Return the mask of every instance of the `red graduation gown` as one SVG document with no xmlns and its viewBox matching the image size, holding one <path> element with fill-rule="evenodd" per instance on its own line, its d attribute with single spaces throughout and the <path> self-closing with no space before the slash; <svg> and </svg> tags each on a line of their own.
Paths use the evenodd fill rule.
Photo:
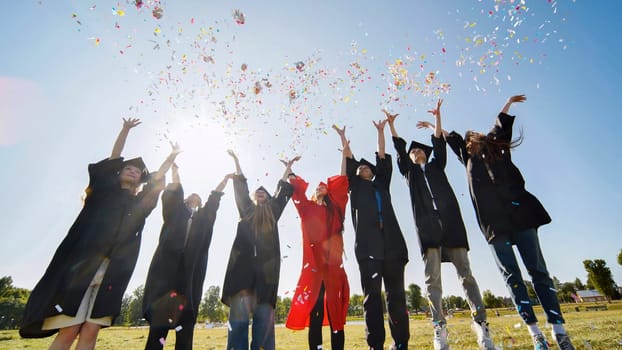
<svg viewBox="0 0 622 350">
<path fill-rule="evenodd" d="M 322 281 L 325 287 L 325 293 L 324 306 L 325 310 L 323 324 L 328 325 L 328 315 L 330 315 L 331 326 L 334 331 L 343 330 L 348 309 L 349 299 L 349 286 L 342 260 L 343 248 L 343 222 L 348 196 L 348 181 L 346 176 L 334 176 L 329 178 L 327 183 L 328 195 L 332 205 L 332 213 L 328 210 L 326 206 L 320 205 L 306 198 L 305 192 L 309 184 L 299 177 L 290 181 L 294 189 L 292 197 L 301 219 L 303 242 L 303 263 L 300 277 L 293 297 L 289 314 L 286 323 L 287 328 L 300 331 L 309 325 L 310 314 L 318 298 Z"/>
</svg>

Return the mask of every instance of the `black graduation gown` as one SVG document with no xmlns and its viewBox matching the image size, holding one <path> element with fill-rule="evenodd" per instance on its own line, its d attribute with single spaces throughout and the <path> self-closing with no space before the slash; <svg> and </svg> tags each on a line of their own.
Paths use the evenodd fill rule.
<svg viewBox="0 0 622 350">
<path fill-rule="evenodd" d="M 278 230 L 278 220 L 285 206 L 293 194 L 293 187 L 287 182 L 279 181 L 275 196 L 269 198 L 267 203 L 272 209 L 276 221 L 272 231 L 255 233 L 249 216 L 254 209 L 255 204 L 251 200 L 246 179 L 243 175 L 236 175 L 233 182 L 236 203 L 240 216 L 235 239 L 232 248 L 229 259 L 223 287 L 222 302 L 229 306 L 230 298 L 245 289 L 254 291 L 258 303 L 269 303 L 275 308 L 278 288 L 281 258 Z"/>
<path fill-rule="evenodd" d="M 154 254 L 146 281 L 143 302 L 143 310 L 144 316 L 152 326 L 168 326 L 174 329 L 178 324 L 182 312 L 192 312 L 193 320 L 197 317 L 207 265 L 209 247 L 212 239 L 213 227 L 221 197 L 223 193 L 212 191 L 205 205 L 193 215 L 187 240 L 186 236 L 187 226 L 191 213 L 184 202 L 184 192 L 181 184 L 170 184 L 162 195 L 163 215 L 163 224 L 160 235 L 159 243 Z"/>
<path fill-rule="evenodd" d="M 511 153 L 509 149 L 504 150 L 501 158 L 488 167 L 480 157 L 469 155 L 466 150 L 466 144 L 462 136 L 453 131 L 446 139 L 451 148 L 466 168 L 471 198 L 475 209 L 478 222 L 485 237 L 489 242 L 497 236 L 502 236 L 506 237 L 512 233 L 531 228 L 537 228 L 552 221 L 550 217 L 539 200 L 525 189 L 525 182 L 519 170 L 513 163 L 511 159 Z M 497 117 L 495 125 L 487 136 L 502 142 L 510 142 L 512 137 L 512 127 L 515 117 L 501 112 Z"/>
<path fill-rule="evenodd" d="M 443 247 L 450 248 L 464 248 L 469 249 L 466 231 L 457 200 L 445 173 L 446 159 L 446 141 L 442 138 L 437 138 L 432 135 L 432 141 L 434 156 L 425 166 L 425 175 L 420 165 L 413 163 L 406 151 L 406 142 L 401 138 L 393 137 L 394 146 L 396 150 L 398 167 L 401 173 L 406 179 L 409 187 L 412 209 L 416 224 L 422 256 L 426 249 Z M 437 207 L 435 212 L 432 196 Z M 429 186 L 429 190 L 425 180 L 426 175 Z M 448 261 L 444 256 L 442 261 Z"/>
<path fill-rule="evenodd" d="M 27 338 L 38 338 L 52 335 L 59 330 L 41 330 L 43 320 L 48 317 L 63 314 L 74 316 L 92 279 L 104 258 L 111 259 L 97 295 L 91 317 L 96 318 L 107 316 L 116 317 L 120 311 L 122 298 L 134 269 L 139 251 L 142 231 L 146 218 L 157 204 L 158 196 L 163 187 L 163 181 L 156 183 L 148 183 L 139 194 L 135 196 L 120 187 L 118 175 L 123 166 L 123 158 L 103 160 L 88 167 L 90 179 L 83 208 L 61 244 L 57 249 L 51 262 L 43 276 L 33 290 L 27 303 L 20 331 L 21 336 Z"/>
<path fill-rule="evenodd" d="M 367 259 L 400 261 L 404 263 L 408 262 L 408 254 L 406 244 L 393 209 L 389 190 L 392 172 L 391 155 L 385 154 L 385 159 L 381 159 L 376 155 L 376 171 L 374 179 L 370 181 L 362 179 L 355 174 L 360 163 L 352 158 L 346 158 L 346 168 L 349 184 L 352 219 L 355 231 L 355 255 L 359 262 Z M 378 207 L 376 197 L 376 190 L 380 194 L 383 229 L 380 228 Z"/>
</svg>

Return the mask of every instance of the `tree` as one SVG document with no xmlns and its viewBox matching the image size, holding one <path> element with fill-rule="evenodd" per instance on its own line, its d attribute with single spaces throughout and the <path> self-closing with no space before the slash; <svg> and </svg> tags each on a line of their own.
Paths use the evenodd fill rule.
<svg viewBox="0 0 622 350">
<path fill-rule="evenodd" d="M 619 265 L 622 265 L 622 249 L 621 249 L 617 257 L 617 261 Z"/>
<path fill-rule="evenodd" d="M 198 317 L 201 320 L 208 320 L 211 322 L 224 322 L 226 318 L 227 313 L 224 306 L 221 301 L 220 294 L 220 286 L 209 286 L 205 293 L 199 308 L 199 312 Z"/>
<path fill-rule="evenodd" d="M 578 292 L 580 290 L 585 290 L 586 288 L 586 287 L 579 278 L 576 278 L 574 282 L 575 288 Z"/>
<path fill-rule="evenodd" d="M 281 299 L 281 297 L 277 295 L 277 299 L 275 311 L 275 323 L 284 323 L 286 320 L 288 316 L 291 306 L 291 298 L 288 297 Z"/>
<path fill-rule="evenodd" d="M 532 304 L 537 305 L 539 304 L 539 300 L 535 291 L 535 290 L 534 286 L 532 282 L 527 280 L 525 280 L 523 281 L 527 289 L 528 294 L 529 298 L 532 303 Z"/>
<path fill-rule="evenodd" d="M 461 297 L 450 295 L 451 296 L 443 297 L 442 302 L 444 306 L 448 309 L 457 309 L 455 308 L 465 309 L 469 307 L 467 301 Z"/>
<path fill-rule="evenodd" d="M 0 329 L 14 329 L 20 324 L 30 292 L 29 290 L 21 288 L 17 288 L 13 286 L 13 282 L 11 276 L 7 276 L 0 278 Z"/>
<path fill-rule="evenodd" d="M 145 286 L 141 285 L 133 291 L 128 304 L 127 320 L 130 325 L 136 326 L 141 325 L 143 320 L 144 320 L 143 315 L 142 308 L 144 292 L 144 287 Z"/>
<path fill-rule="evenodd" d="M 359 317 L 363 315 L 363 295 L 353 294 L 350 298 L 348 309 L 348 316 L 359 316 Z"/>
<path fill-rule="evenodd" d="M 482 294 L 482 298 L 485 306 L 487 307 L 485 308 L 494 308 L 501 307 L 504 305 L 503 298 L 497 297 L 489 290 L 485 290 Z"/>
<path fill-rule="evenodd" d="M 422 306 L 423 302 L 423 298 L 421 292 L 421 288 L 417 284 L 411 283 L 413 284 L 408 285 L 408 289 L 406 291 L 408 309 L 417 313 L 418 313 Z"/>
<path fill-rule="evenodd" d="M 584 260 L 583 263 L 585 268 L 588 273 L 588 281 L 598 290 L 605 296 L 609 299 L 612 299 L 618 295 L 615 287 L 615 283 L 613 280 L 611 270 L 606 266 L 606 262 L 602 259 L 597 259 L 593 260 Z"/>
<path fill-rule="evenodd" d="M 567 283 L 562 283 L 561 287 L 557 289 L 557 293 L 558 297 L 561 302 L 566 302 L 566 303 L 575 301 L 571 294 L 576 294 L 576 290 L 575 283 L 571 282 L 565 282 Z"/>
</svg>

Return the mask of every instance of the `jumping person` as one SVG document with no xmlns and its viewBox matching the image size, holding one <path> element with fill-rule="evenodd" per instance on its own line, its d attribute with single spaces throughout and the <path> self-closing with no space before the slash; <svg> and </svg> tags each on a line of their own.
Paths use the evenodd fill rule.
<svg viewBox="0 0 622 350">
<path fill-rule="evenodd" d="M 552 326 L 552 336 L 561 350 L 573 350 L 574 347 L 563 326 L 564 321 L 555 289 L 546 266 L 539 242 L 537 231 L 538 227 L 550 222 L 551 218 L 538 199 L 525 189 L 525 182 L 519 170 L 511 160 L 511 150 L 522 142 L 522 135 L 512 141 L 512 128 L 515 117 L 507 114 L 512 103 L 520 103 L 526 100 L 525 95 L 517 95 L 509 98 L 497 117 L 495 125 L 488 134 L 467 131 L 464 139 L 454 131 L 447 136 L 447 142 L 466 168 L 471 198 L 475 209 L 478 222 L 491 250 L 518 312 L 533 338 L 534 349 L 539 350 L 548 349 L 548 344 L 538 325 L 516 257 L 512 247 L 516 245 L 524 264 L 531 277 L 535 291 L 547 316 L 547 320 Z"/>
<path fill-rule="evenodd" d="M 442 308 L 441 262 L 450 262 L 454 265 L 470 308 L 473 321 L 472 328 L 476 331 L 479 348 L 487 350 L 494 350 L 494 344 L 489 334 L 486 313 L 478 285 L 471 272 L 468 254 L 469 247 L 465 228 L 457 200 L 445 173 L 446 157 L 446 143 L 442 134 L 440 109 L 443 101 L 439 99 L 435 109 L 427 111 L 434 115 L 436 125 L 426 122 L 418 122 L 418 128 L 432 127 L 434 133 L 432 137 L 432 147 L 415 141 L 411 143 L 407 153 L 405 140 L 400 137 L 395 128 L 395 120 L 398 115 L 385 111 L 396 151 L 398 167 L 402 175 L 406 178 L 410 193 L 412 209 L 415 220 L 424 266 L 426 287 L 434 329 L 434 350 L 448 350 L 446 321 Z"/>
</svg>

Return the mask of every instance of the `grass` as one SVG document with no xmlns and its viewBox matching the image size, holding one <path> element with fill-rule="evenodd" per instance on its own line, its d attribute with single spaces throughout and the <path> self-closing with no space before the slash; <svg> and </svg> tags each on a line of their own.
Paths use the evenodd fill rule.
<svg viewBox="0 0 622 350">
<path fill-rule="evenodd" d="M 577 349 L 596 350 L 622 350 L 622 303 L 608 304 L 608 311 L 595 311 L 585 312 L 583 306 L 580 312 L 575 312 L 574 305 L 563 306 L 567 329 Z M 525 326 L 513 310 L 499 309 L 501 317 L 496 317 L 494 310 L 489 310 L 489 322 L 495 343 L 502 349 L 534 349 Z M 143 350 L 149 328 L 112 327 L 100 331 L 97 349 L 112 350 Z M 466 312 L 448 319 L 449 338 L 451 349 L 456 350 L 477 349 L 474 335 L 470 329 L 470 320 Z M 46 349 L 54 338 L 34 339 L 20 339 L 16 330 L 0 332 L 0 350 L 27 349 Z M 206 329 L 197 327 L 194 336 L 194 349 L 226 349 L 227 328 Z M 408 349 L 432 349 L 432 327 L 429 320 L 423 320 L 419 318 L 410 320 L 411 338 Z M 276 329 L 276 337 L 277 349 L 307 349 L 307 330 L 295 332 L 278 325 Z M 353 321 L 345 327 L 346 342 L 345 348 L 349 350 L 360 350 L 367 349 L 365 338 L 365 328 L 362 322 Z M 170 350 L 174 349 L 174 331 L 170 331 L 165 349 Z M 328 327 L 324 327 L 325 349 L 330 349 L 330 336 Z M 546 335 L 550 342 L 550 329 L 542 324 Z M 387 339 L 385 348 L 391 344 L 387 326 Z M 540 311 L 541 324 L 544 316 Z"/>
</svg>

